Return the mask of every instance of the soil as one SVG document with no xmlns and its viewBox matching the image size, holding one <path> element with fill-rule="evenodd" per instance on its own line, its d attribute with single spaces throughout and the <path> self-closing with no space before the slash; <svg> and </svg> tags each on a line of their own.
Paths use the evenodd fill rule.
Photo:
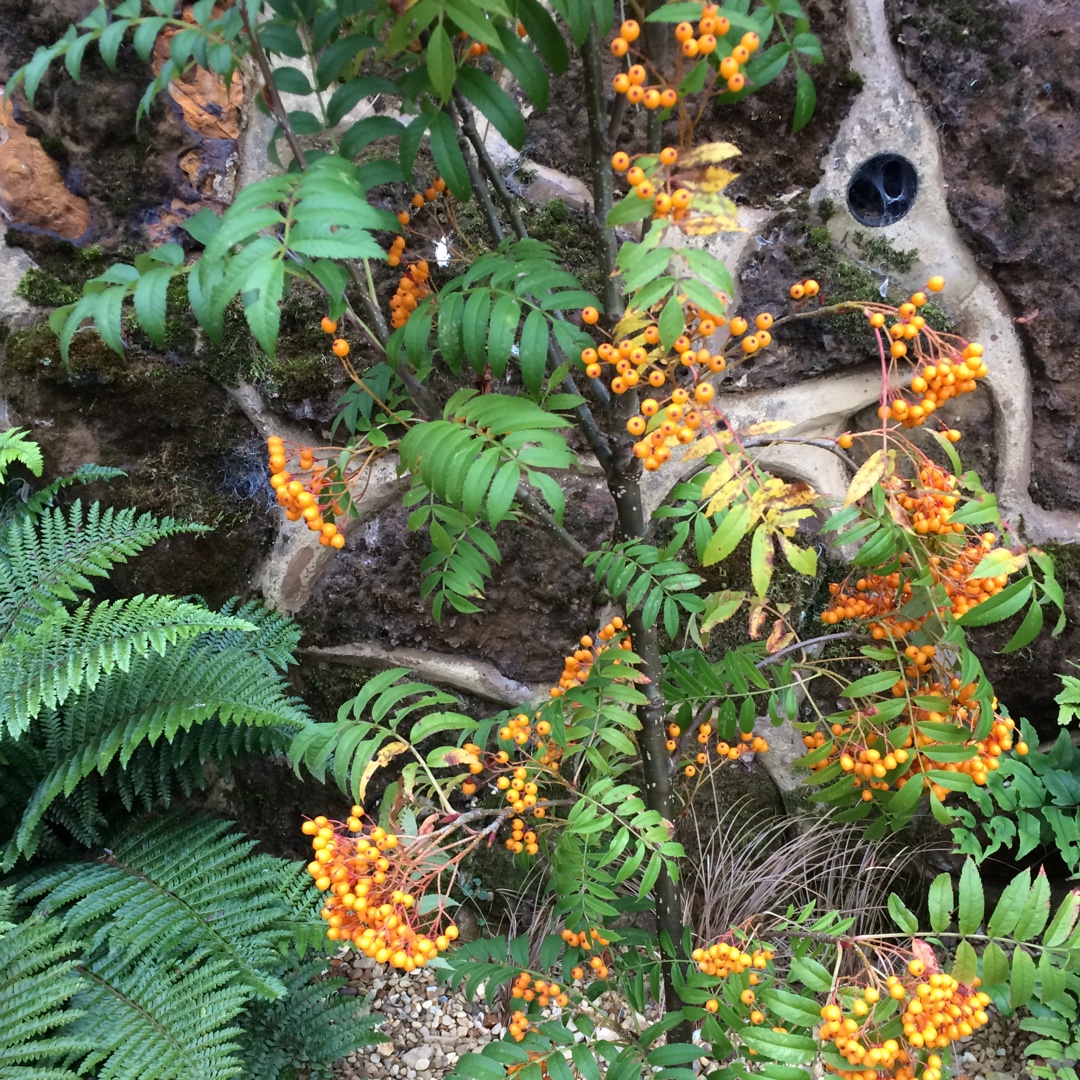
<svg viewBox="0 0 1080 1080">
<path fill-rule="evenodd" d="M 1011 305 L 1034 381 L 1034 467 L 1030 493 L 1040 505 L 1059 510 L 1080 508 L 1080 436 L 1075 422 L 1080 396 L 1075 377 L 1080 300 L 1075 284 L 1080 274 L 1080 104 L 1080 3 L 1075 0 L 1029 0 L 1021 5 L 1000 0 L 890 0 L 886 5 L 907 75 L 918 88 L 936 122 L 943 145 L 949 208 L 963 235 Z"/>
<path fill-rule="evenodd" d="M 405 508 L 395 508 L 354 530 L 348 546 L 334 559 L 299 618 L 308 641 L 329 643 L 372 638 L 389 644 L 482 656 L 512 679 L 540 687 L 558 680 L 562 656 L 575 639 L 596 623 L 600 597 L 592 575 L 573 554 L 527 523 L 503 524 L 495 534 L 503 557 L 487 587 L 482 614 L 457 614 L 447 606 L 440 626 L 432 620 L 430 603 L 419 600 L 420 564 L 431 549 L 426 532 L 409 533 Z M 597 481 L 566 474 L 561 480 L 567 501 L 565 527 L 578 539 L 594 548 L 610 535 L 615 519 L 609 496 Z"/>
</svg>

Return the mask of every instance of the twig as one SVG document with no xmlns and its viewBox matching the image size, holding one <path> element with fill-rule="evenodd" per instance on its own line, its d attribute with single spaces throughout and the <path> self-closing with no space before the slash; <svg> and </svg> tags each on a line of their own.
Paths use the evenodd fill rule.
<svg viewBox="0 0 1080 1080">
<path fill-rule="evenodd" d="M 511 195 L 500 172 L 496 167 L 476 126 L 470 106 L 459 90 L 454 92 L 454 102 L 460 119 L 462 131 L 474 149 L 480 165 L 499 198 L 508 216 L 514 231 L 519 239 L 526 239 L 528 234 L 517 203 Z"/>
</svg>

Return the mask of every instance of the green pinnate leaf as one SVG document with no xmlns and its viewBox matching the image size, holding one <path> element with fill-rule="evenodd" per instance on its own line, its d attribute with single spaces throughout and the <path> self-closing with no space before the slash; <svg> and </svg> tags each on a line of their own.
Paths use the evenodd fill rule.
<svg viewBox="0 0 1080 1080">
<path fill-rule="evenodd" d="M 1049 918 L 1050 888 L 1045 870 L 1040 867 L 1015 924 L 1013 935 L 1020 942 L 1032 941 L 1040 935 Z"/>
<path fill-rule="evenodd" d="M 951 922 L 954 908 L 954 894 L 952 878 L 949 873 L 942 873 L 935 878 L 930 887 L 928 894 L 928 910 L 930 925 L 935 932 L 942 933 L 948 929 Z"/>
<path fill-rule="evenodd" d="M 1010 1005 L 1015 1008 L 1027 1005 L 1034 994 L 1036 981 L 1036 966 L 1030 955 L 1018 946 L 1014 950 L 1012 960 L 1010 979 Z"/>
<path fill-rule="evenodd" d="M 984 912 L 984 895 L 979 873 L 973 860 L 969 858 L 965 862 L 960 875 L 958 891 L 958 927 L 961 934 L 968 935 L 975 934 L 983 922 Z"/>
<path fill-rule="evenodd" d="M 992 937 L 1006 936 L 1012 933 L 1022 913 L 1030 891 L 1031 883 L 1030 870 L 1026 868 L 1005 887 L 988 922 L 987 931 Z"/>
</svg>

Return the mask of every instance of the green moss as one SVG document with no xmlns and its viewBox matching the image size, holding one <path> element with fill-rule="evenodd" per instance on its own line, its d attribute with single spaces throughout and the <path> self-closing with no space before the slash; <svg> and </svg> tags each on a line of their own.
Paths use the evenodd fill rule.
<svg viewBox="0 0 1080 1080">
<path fill-rule="evenodd" d="M 833 216 L 836 211 L 835 202 L 830 198 L 824 198 L 819 201 L 814 209 L 821 222 L 825 223 Z"/>
<path fill-rule="evenodd" d="M 20 280 L 16 288 L 16 295 L 23 297 L 32 304 L 39 307 L 55 308 L 74 303 L 81 296 L 81 290 L 63 282 L 54 275 L 39 267 L 34 267 L 27 271 Z"/>
<path fill-rule="evenodd" d="M 14 331 L 7 343 L 5 351 L 5 370 L 13 374 L 25 374 L 36 373 L 38 377 L 50 383 L 83 386 L 109 385 L 125 378 L 129 373 L 124 360 L 105 345 L 96 334 L 78 334 L 73 340 L 69 349 L 69 359 L 66 365 L 62 360 L 59 341 L 46 322 L 42 321 L 31 326 Z"/>
<path fill-rule="evenodd" d="M 858 91 L 863 88 L 865 81 L 861 75 L 855 69 L 847 69 L 839 75 L 837 81 L 839 88 Z"/>
<path fill-rule="evenodd" d="M 563 200 L 557 199 L 537 208 L 528 215 L 527 224 L 531 236 L 550 245 L 565 268 L 578 276 L 584 289 L 598 296 L 601 291 L 603 283 L 599 265 L 595 240 L 584 214 L 572 211 Z"/>
<path fill-rule="evenodd" d="M 866 259 L 874 263 L 880 268 L 902 274 L 910 273 L 918 258 L 918 249 L 898 249 L 892 245 L 888 239 L 880 235 L 869 235 L 854 231 L 851 235 L 852 241 Z"/>
<path fill-rule="evenodd" d="M 807 240 L 810 246 L 817 250 L 824 252 L 829 251 L 832 247 L 832 239 L 828 229 L 824 226 L 811 227 L 807 234 Z"/>
</svg>

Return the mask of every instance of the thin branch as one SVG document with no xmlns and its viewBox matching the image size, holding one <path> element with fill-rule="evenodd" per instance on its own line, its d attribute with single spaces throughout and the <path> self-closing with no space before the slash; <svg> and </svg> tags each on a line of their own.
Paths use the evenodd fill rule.
<svg viewBox="0 0 1080 1080">
<path fill-rule="evenodd" d="M 593 225 L 597 241 L 598 255 L 603 282 L 603 304 L 607 319 L 615 322 L 620 318 L 623 310 L 621 283 L 616 274 L 617 240 L 614 230 L 608 227 L 607 222 L 614 198 L 614 187 L 610 159 L 611 144 L 606 132 L 603 90 L 605 83 L 601 55 L 602 39 L 594 20 L 582 49 L 585 97 L 589 120 L 590 156 L 593 196 Z"/>
<path fill-rule="evenodd" d="M 575 555 L 583 560 L 588 553 L 588 549 L 557 523 L 553 517 L 522 483 L 518 488 L 515 496 L 516 500 L 529 516 L 557 539 Z"/>
<path fill-rule="evenodd" d="M 508 190 L 501 174 L 495 165 L 475 124 L 471 108 L 460 91 L 455 90 L 454 101 L 461 123 L 462 131 L 474 149 L 481 168 L 497 194 L 511 223 L 513 230 L 519 239 L 526 239 L 528 234 L 517 203 Z"/>
<path fill-rule="evenodd" d="M 824 635 L 794 643 L 758 661 L 754 666 L 759 670 L 777 662 L 791 653 L 810 648 L 828 644 L 842 640 L 866 637 L 861 632 L 853 630 Z"/>
</svg>

